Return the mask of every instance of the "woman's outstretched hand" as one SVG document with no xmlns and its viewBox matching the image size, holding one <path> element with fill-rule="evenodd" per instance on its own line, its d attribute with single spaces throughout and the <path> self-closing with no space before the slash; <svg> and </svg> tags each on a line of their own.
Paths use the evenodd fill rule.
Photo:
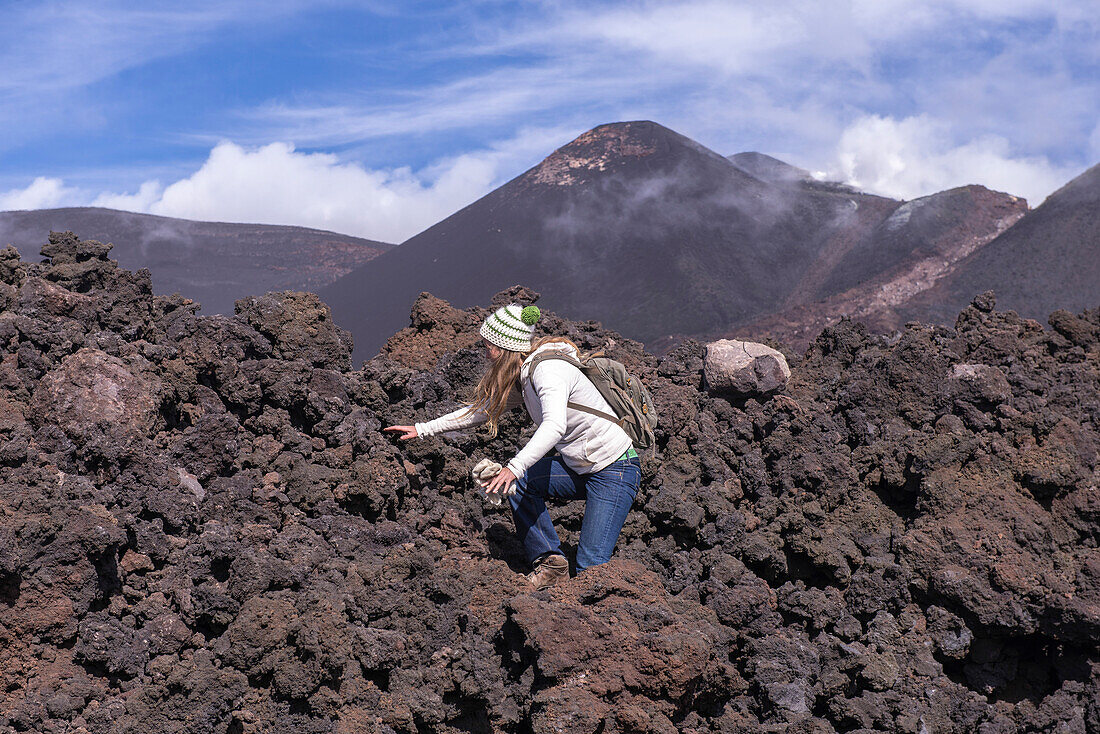
<svg viewBox="0 0 1100 734">
<path fill-rule="evenodd" d="M 508 467 L 504 467 L 489 483 L 485 488 L 486 494 L 492 494 L 503 493 L 509 485 L 517 479 Z"/>
<path fill-rule="evenodd" d="M 393 432 L 399 432 L 403 435 L 398 436 L 400 440 L 409 440 L 418 437 L 418 433 L 415 426 L 403 425 L 398 425 L 394 426 L 390 426 L 383 429 L 384 431 Z"/>
</svg>

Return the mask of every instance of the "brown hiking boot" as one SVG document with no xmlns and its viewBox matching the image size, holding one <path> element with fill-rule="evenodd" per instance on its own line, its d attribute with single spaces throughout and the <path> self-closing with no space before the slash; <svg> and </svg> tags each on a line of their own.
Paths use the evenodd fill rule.
<svg viewBox="0 0 1100 734">
<path fill-rule="evenodd" d="M 569 579 L 569 565 L 567 559 L 559 554 L 551 554 L 538 563 L 534 571 L 526 576 L 537 590 L 545 588 Z"/>
</svg>

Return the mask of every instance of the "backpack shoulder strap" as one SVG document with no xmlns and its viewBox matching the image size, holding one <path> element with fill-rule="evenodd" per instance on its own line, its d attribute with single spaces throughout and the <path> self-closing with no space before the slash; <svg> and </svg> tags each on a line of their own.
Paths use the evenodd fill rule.
<svg viewBox="0 0 1100 734">
<path fill-rule="evenodd" d="M 528 367 L 528 380 L 535 369 L 544 360 L 559 360 L 567 362 L 578 368 L 584 375 L 586 365 L 575 358 L 560 352 L 550 352 L 536 355 L 531 361 Z M 567 407 L 608 420 L 621 426 L 623 420 L 614 415 L 577 403 L 569 401 Z"/>
<path fill-rule="evenodd" d="M 583 371 L 586 365 L 575 358 L 559 351 L 550 351 L 541 353 L 532 358 L 528 368 L 528 374 L 529 378 L 537 365 L 546 360 L 558 360 L 565 361 Z"/>
<path fill-rule="evenodd" d="M 620 425 L 625 421 L 625 418 L 621 419 L 611 414 L 586 406 L 571 401 L 567 403 L 567 407 L 596 416 Z"/>
</svg>

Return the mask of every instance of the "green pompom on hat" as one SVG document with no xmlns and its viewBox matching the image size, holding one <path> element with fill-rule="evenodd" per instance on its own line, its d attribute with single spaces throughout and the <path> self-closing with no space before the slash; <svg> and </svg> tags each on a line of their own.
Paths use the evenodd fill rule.
<svg viewBox="0 0 1100 734">
<path fill-rule="evenodd" d="M 513 303 L 498 309 L 487 317 L 481 326 L 479 332 L 481 336 L 491 343 L 505 350 L 520 352 L 531 351 L 534 326 L 542 314 L 536 306 L 523 307 Z"/>
<path fill-rule="evenodd" d="M 521 312 L 521 319 L 523 323 L 532 326 L 537 323 L 541 315 L 540 309 L 537 306 L 531 305 L 523 308 Z"/>
</svg>

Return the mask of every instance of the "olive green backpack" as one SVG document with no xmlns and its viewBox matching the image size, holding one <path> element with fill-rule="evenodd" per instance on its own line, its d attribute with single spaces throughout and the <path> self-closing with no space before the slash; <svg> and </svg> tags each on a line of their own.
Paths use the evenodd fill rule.
<svg viewBox="0 0 1100 734">
<path fill-rule="evenodd" d="M 566 403 L 570 408 L 606 419 L 621 426 L 634 443 L 635 448 L 643 450 L 656 447 L 654 430 L 657 425 L 657 415 L 650 393 L 639 379 L 628 371 L 622 363 L 606 357 L 593 357 L 583 362 L 562 352 L 548 351 L 536 355 L 530 362 L 528 375 L 532 374 L 537 365 L 548 359 L 562 360 L 574 365 L 590 380 L 614 411 L 614 415 L 573 402 Z"/>
</svg>

